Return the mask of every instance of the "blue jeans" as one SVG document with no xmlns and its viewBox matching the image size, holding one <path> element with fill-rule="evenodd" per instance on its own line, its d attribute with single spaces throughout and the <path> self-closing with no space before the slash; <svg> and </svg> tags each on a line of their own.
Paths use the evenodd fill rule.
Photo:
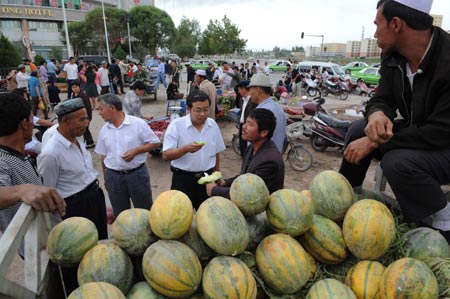
<svg viewBox="0 0 450 299">
<path fill-rule="evenodd" d="M 128 174 L 122 174 L 107 168 L 105 180 L 108 193 L 110 199 L 114 214 L 116 217 L 123 211 L 131 208 L 130 199 L 132 200 L 134 208 L 140 208 L 149 210 L 152 204 L 152 195 L 150 181 L 150 176 L 146 165 L 145 165 L 139 169 Z"/>
<path fill-rule="evenodd" d="M 165 74 L 163 73 L 158 73 L 158 77 L 156 85 L 157 90 L 158 89 L 161 82 L 162 82 L 165 88 L 167 88 L 167 84 L 165 78 Z"/>
</svg>

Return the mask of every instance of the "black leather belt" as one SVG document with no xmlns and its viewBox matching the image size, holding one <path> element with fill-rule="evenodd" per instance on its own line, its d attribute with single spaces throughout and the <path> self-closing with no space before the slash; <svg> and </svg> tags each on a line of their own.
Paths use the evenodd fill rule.
<svg viewBox="0 0 450 299">
<path fill-rule="evenodd" d="M 203 177 L 205 172 L 209 174 L 213 173 L 215 169 L 213 168 L 210 169 L 203 172 L 193 172 L 187 171 L 171 166 L 170 165 L 170 170 L 175 174 L 183 175 L 198 178 Z"/>
<path fill-rule="evenodd" d="M 76 198 L 80 196 L 87 191 L 91 191 L 91 190 L 95 191 L 99 190 L 99 182 L 97 179 L 95 180 L 85 188 L 81 191 L 66 198 L 64 199 L 66 200 L 70 200 Z"/>
<path fill-rule="evenodd" d="M 146 163 L 142 163 L 142 164 L 135 168 L 127 170 L 116 170 L 108 168 L 108 170 L 110 170 L 116 173 L 122 174 L 126 175 L 127 174 L 133 173 L 134 171 L 138 170 L 144 166 L 145 164 Z"/>
</svg>

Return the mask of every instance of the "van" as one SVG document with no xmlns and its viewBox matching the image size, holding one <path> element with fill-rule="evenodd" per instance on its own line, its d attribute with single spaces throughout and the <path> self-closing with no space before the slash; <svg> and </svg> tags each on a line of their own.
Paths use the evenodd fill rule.
<svg viewBox="0 0 450 299">
<path fill-rule="evenodd" d="M 335 63 L 328 62 L 314 61 L 302 61 L 297 65 L 297 69 L 302 73 L 302 72 L 306 72 L 311 70 L 314 69 L 320 74 L 322 73 L 324 69 L 326 69 L 330 77 L 336 77 L 345 76 L 345 73 L 341 66 Z"/>
</svg>

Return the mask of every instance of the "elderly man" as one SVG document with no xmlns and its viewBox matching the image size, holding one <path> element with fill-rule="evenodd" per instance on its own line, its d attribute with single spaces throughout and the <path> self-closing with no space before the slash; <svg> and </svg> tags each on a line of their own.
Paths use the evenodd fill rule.
<svg viewBox="0 0 450 299">
<path fill-rule="evenodd" d="M 89 124 L 89 118 L 82 99 L 80 97 L 62 102 L 55 107 L 55 112 L 58 118 L 58 126 L 53 135 L 47 142 L 38 158 L 38 169 L 43 177 L 44 184 L 50 187 L 55 187 L 60 195 L 65 199 L 67 206 L 67 212 L 64 218 L 77 216 L 86 218 L 90 220 L 96 225 L 100 239 L 104 239 L 108 238 L 107 229 L 105 200 L 103 192 L 98 183 L 98 173 L 93 166 L 91 154 L 86 149 L 82 137 Z"/>
<path fill-rule="evenodd" d="M 210 106 L 209 99 L 206 93 L 202 91 L 194 91 L 187 97 L 187 107 L 189 114 L 183 117 L 173 120 L 166 131 L 164 138 L 162 158 L 165 160 L 170 160 L 171 164 L 170 168 L 173 173 L 171 189 L 182 191 L 189 197 L 192 202 L 195 209 L 198 209 L 201 203 L 208 198 L 205 188 L 197 183 L 197 180 L 206 173 L 210 174 L 214 171 L 219 169 L 219 152 L 223 151 L 225 147 L 221 132 L 215 121 L 208 117 Z"/>
<path fill-rule="evenodd" d="M 416 1 L 410 0 L 383 0 L 378 2 L 375 23 L 377 27 L 375 35 L 383 57 L 380 73 L 379 89 L 366 106 L 366 118 L 353 124 L 346 135 L 346 147 L 340 171 L 349 181 L 354 188 L 359 189 L 363 182 L 372 157 L 381 158 L 381 168 L 407 220 L 432 227 L 441 231 L 442 235 L 450 242 L 450 205 L 441 189 L 441 185 L 450 183 L 450 70 L 446 62 L 450 48 L 450 35 L 441 29 L 432 25 L 433 19 L 429 14 L 433 0 Z"/>
<path fill-rule="evenodd" d="M 243 127 L 242 138 L 251 144 L 246 151 L 242 163 L 240 174 L 248 173 L 252 173 L 262 178 L 271 193 L 283 188 L 284 184 L 284 173 L 285 169 L 282 155 L 278 150 L 276 146 L 271 139 L 273 133 L 276 125 L 276 121 L 274 115 L 270 110 L 264 109 L 253 109 L 250 113 Z M 207 193 L 210 196 L 222 196 L 230 199 L 230 187 L 237 176 L 232 178 L 224 180 L 220 180 L 218 184 L 214 183 L 210 183 L 206 185 Z"/>
<path fill-rule="evenodd" d="M 281 153 L 283 153 L 283 150 L 285 142 L 286 118 L 283 109 L 274 101 L 270 95 L 272 94 L 272 85 L 270 81 L 270 78 L 262 73 L 258 73 L 253 75 L 251 81 L 249 85 L 249 93 L 251 97 L 253 102 L 257 104 L 257 108 L 264 108 L 272 111 L 276 118 L 276 125 L 274 133 L 272 139 Z"/>
<path fill-rule="evenodd" d="M 206 71 L 204 70 L 197 70 L 196 73 L 195 79 L 195 83 L 199 89 L 200 90 L 204 92 L 208 97 L 210 101 L 210 105 L 209 116 L 210 118 L 215 119 L 216 108 L 217 96 L 217 92 L 214 84 L 207 79 Z"/>
<path fill-rule="evenodd" d="M 65 73 L 65 77 L 68 85 L 68 99 L 72 98 L 71 97 L 72 89 L 71 90 L 72 83 L 73 81 L 78 79 L 78 67 L 76 63 L 75 62 L 75 58 L 70 56 L 69 61 L 69 62 L 64 65 L 63 72 Z"/>
<path fill-rule="evenodd" d="M 99 114 L 107 122 L 100 130 L 95 151 L 102 156 L 102 164 L 106 186 L 115 216 L 118 216 L 122 211 L 130 208 L 130 197 L 135 208 L 151 209 L 152 201 L 152 196 L 149 172 L 146 163 L 147 157 L 149 152 L 159 147 L 160 141 L 145 121 L 137 117 L 125 114 L 122 110 L 122 102 L 120 98 L 112 94 L 99 96 Z"/>
<path fill-rule="evenodd" d="M 65 202 L 54 188 L 42 186 L 41 178 L 35 167 L 25 152 L 25 144 L 31 140 L 34 126 L 30 103 L 20 96 L 9 94 L 1 94 L 0 97 L 0 201 L 0 230 L 4 232 L 22 203 L 30 204 L 35 209 L 47 212 L 57 212 L 61 215 L 65 215 Z M 56 217 L 55 221 L 60 218 Z"/>
</svg>

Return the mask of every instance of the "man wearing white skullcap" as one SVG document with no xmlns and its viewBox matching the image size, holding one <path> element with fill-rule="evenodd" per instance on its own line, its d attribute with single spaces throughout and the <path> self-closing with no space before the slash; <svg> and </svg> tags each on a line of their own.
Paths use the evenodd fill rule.
<svg viewBox="0 0 450 299">
<path fill-rule="evenodd" d="M 365 119 L 353 123 L 346 136 L 346 145 L 340 171 L 350 182 L 357 192 L 361 190 L 367 170 L 373 157 L 381 159 L 381 166 L 404 215 L 406 220 L 439 230 L 450 244 L 450 205 L 441 189 L 441 185 L 450 183 L 450 35 L 441 29 L 432 25 L 433 19 L 429 14 L 433 0 L 379 0 L 377 7 L 375 36 L 381 51 L 382 60 L 380 74 L 379 88 L 366 107 Z"/>
</svg>

